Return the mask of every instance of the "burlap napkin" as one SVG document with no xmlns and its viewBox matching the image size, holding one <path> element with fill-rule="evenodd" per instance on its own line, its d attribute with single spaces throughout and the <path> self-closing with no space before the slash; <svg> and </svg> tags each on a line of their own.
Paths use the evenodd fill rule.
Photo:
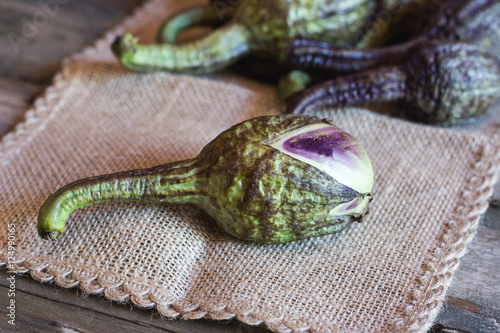
<svg viewBox="0 0 500 333">
<path fill-rule="evenodd" d="M 327 117 L 363 142 L 372 160 L 377 178 L 370 215 L 363 223 L 353 225 L 341 233 L 282 245 L 264 246 L 240 242 L 221 232 L 203 211 L 188 205 L 146 205 L 138 203 L 105 204 L 76 211 L 69 219 L 66 232 L 60 240 L 50 243 L 39 238 L 36 231 L 37 211 L 48 195 L 62 185 L 79 178 L 117 171 L 146 167 L 195 156 L 201 148 L 220 132 L 235 123 L 260 115 L 281 113 L 284 106 L 277 98 L 275 88 L 228 72 L 209 76 L 190 76 L 159 73 L 144 74 L 128 71 L 114 62 L 108 50 L 113 35 L 127 30 L 151 37 L 160 19 L 192 2 L 153 1 L 91 48 L 67 61 L 50 88 L 28 113 L 26 121 L 4 138 L 0 147 L 0 216 L 3 265 L 12 271 L 29 272 L 34 279 L 54 282 L 63 287 L 79 286 L 85 293 L 102 293 L 112 301 L 129 301 L 140 307 L 153 308 L 166 317 L 227 319 L 234 318 L 252 325 L 263 325 L 276 332 L 404 332 L 425 331 L 436 315 L 460 258 L 474 235 L 480 214 L 485 211 L 499 164 L 499 148 L 488 143 L 492 138 L 473 131 L 467 133 L 418 125 L 359 109 L 330 112 L 321 116 Z M 17 251 L 14 257 L 8 248 L 8 240 L 14 241 Z"/>
</svg>

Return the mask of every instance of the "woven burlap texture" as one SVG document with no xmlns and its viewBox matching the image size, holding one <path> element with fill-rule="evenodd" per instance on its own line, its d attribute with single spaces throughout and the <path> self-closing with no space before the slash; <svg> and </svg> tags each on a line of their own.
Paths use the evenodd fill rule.
<svg viewBox="0 0 500 333">
<path fill-rule="evenodd" d="M 198 318 L 227 319 L 234 318 L 251 325 L 262 325 L 276 332 L 412 332 L 425 331 L 436 315 L 459 262 L 473 236 L 481 213 L 485 211 L 499 165 L 499 148 L 490 145 L 486 136 L 418 125 L 357 109 L 322 114 L 359 139 L 371 156 L 376 176 L 370 213 L 364 221 L 336 234 L 287 244 L 266 246 L 240 242 L 221 232 L 207 215 L 194 206 L 129 203 L 104 204 L 79 210 L 71 214 L 64 237 L 54 243 L 41 240 L 36 233 L 37 211 L 48 195 L 64 184 L 83 177 L 156 165 L 193 157 L 221 131 L 236 123 L 259 115 L 278 114 L 284 109 L 273 87 L 227 72 L 209 76 L 172 75 L 163 73 L 133 73 L 113 62 L 108 50 L 113 35 L 129 29 L 152 37 L 153 23 L 182 6 L 174 1 L 151 1 L 133 17 L 85 52 L 68 60 L 50 88 L 28 113 L 26 121 L 4 138 L 0 147 L 0 206 L 2 265 L 13 271 L 30 274 L 36 280 L 53 282 L 63 287 L 78 287 L 87 293 L 102 293 L 112 301 L 129 301 L 140 307 L 153 308 L 166 317 L 192 319 Z M 12 258 L 7 248 L 9 236 L 15 239 L 17 254 Z"/>
</svg>

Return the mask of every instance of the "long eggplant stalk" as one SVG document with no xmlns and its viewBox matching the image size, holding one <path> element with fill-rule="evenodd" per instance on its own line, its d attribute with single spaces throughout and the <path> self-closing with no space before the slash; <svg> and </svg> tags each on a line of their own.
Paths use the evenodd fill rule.
<svg viewBox="0 0 500 333">
<path fill-rule="evenodd" d="M 38 224 L 38 232 L 41 237 L 48 240 L 55 240 L 64 232 L 65 222 L 72 211 L 88 206 L 105 202 L 128 201 L 140 201 L 154 203 L 162 202 L 171 203 L 188 203 L 198 201 L 203 195 L 202 191 L 204 179 L 197 159 L 181 161 L 147 169 L 143 169 L 98 176 L 76 181 L 61 188 L 49 197 L 40 209 L 40 216 Z"/>
<path fill-rule="evenodd" d="M 235 23 L 222 27 L 205 38 L 194 42 L 180 45 L 158 44 L 146 46 L 141 46 L 137 44 L 137 39 L 130 34 L 126 34 L 116 39 L 112 46 L 112 50 L 117 55 L 124 66 L 137 71 L 152 71 L 163 70 L 171 72 L 190 73 L 204 73 L 217 70 L 233 63 L 250 52 L 248 45 L 250 37 L 247 30 L 243 25 Z"/>
</svg>

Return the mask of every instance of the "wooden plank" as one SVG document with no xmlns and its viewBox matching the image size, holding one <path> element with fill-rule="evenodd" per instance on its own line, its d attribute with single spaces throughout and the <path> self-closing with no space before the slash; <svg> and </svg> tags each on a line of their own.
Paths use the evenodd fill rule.
<svg viewBox="0 0 500 333">
<path fill-rule="evenodd" d="M 500 324 L 496 319 L 463 309 L 448 304 L 443 307 L 442 313 L 440 322 L 435 325 L 433 331 L 436 332 L 462 332 L 485 333 L 496 333 L 500 332 Z"/>
<path fill-rule="evenodd" d="M 455 274 L 455 278 L 447 294 L 447 300 L 436 320 L 432 332 L 500 332 L 500 283 L 498 283 L 500 268 L 500 223 L 500 207 L 492 206 L 486 212 L 478 228 L 476 236 L 469 248 L 467 253 L 461 260 L 459 268 Z"/>
<path fill-rule="evenodd" d="M 50 83 L 55 72 L 60 69 L 60 61 L 65 57 L 75 53 L 90 45 L 105 32 L 117 24 L 135 8 L 145 0 L 129 0 L 125 1 L 111 0 L 104 1 L 94 0 L 77 1 L 59 0 L 3 0 L 0 4 L 0 37 L 2 41 L 0 45 L 0 80 L 0 137 L 12 130 L 16 124 L 24 119 L 24 114 L 34 99 L 39 96 Z"/>
<path fill-rule="evenodd" d="M 460 266 L 455 275 L 455 279 L 448 292 L 448 295 L 478 306 L 482 308 L 477 313 L 495 318 L 500 320 L 500 285 L 499 281 L 500 275 L 500 208 L 496 207 L 490 207 L 482 219 L 477 231 L 477 235 L 470 246 L 467 253 L 461 260 Z"/>
<path fill-rule="evenodd" d="M 44 84 L 36 83 L 15 79 L 4 78 L 0 77 L 0 137 L 11 131 L 17 123 L 23 121 L 25 112 L 31 107 L 34 97 L 42 93 L 45 88 Z"/>
<path fill-rule="evenodd" d="M 163 319 L 153 310 L 134 308 L 129 304 L 120 304 L 108 301 L 101 296 L 92 295 L 85 297 L 76 289 L 65 289 L 49 284 L 42 284 L 29 277 L 14 275 L 15 296 L 8 298 L 8 294 L 12 280 L 6 280 L 12 275 L 2 270 L 0 274 L 0 332 L 13 332 L 12 327 L 18 332 L 138 332 L 181 332 L 204 333 L 238 332 L 245 333 L 264 333 L 269 331 L 261 328 L 249 326 L 233 320 L 220 322 L 202 319 L 198 320 L 179 320 Z M 9 303 L 11 299 L 15 299 L 15 328 L 9 323 Z"/>
<path fill-rule="evenodd" d="M 144 2 L 144 0 L 110 1 L 88 0 L 84 1 L 52 0 L 37 1 L 33 0 L 1 0 L 0 5 L 0 29 L 3 33 L 2 40 L 0 44 L 0 75 L 4 77 L 11 77 L 27 79 L 31 81 L 49 83 L 53 75 L 60 67 L 60 61 L 65 57 L 80 51 L 83 47 L 91 45 L 98 37 L 117 24 L 136 7 Z M 51 10 L 40 3 L 53 3 Z"/>
<path fill-rule="evenodd" d="M 499 181 L 495 184 L 494 191 L 494 192 L 491 198 L 490 199 L 490 205 L 496 207 L 500 207 L 500 181 Z"/>
</svg>

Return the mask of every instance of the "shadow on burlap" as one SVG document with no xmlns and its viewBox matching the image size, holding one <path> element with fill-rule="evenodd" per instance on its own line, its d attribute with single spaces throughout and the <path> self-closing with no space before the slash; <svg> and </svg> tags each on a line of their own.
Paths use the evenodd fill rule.
<svg viewBox="0 0 500 333">
<path fill-rule="evenodd" d="M 499 163 L 499 149 L 488 144 L 488 136 L 418 125 L 359 109 L 329 112 L 321 114 L 360 140 L 372 158 L 376 178 L 370 214 L 362 223 L 356 224 L 337 234 L 281 245 L 262 246 L 240 242 L 221 232 L 210 218 L 195 206 L 133 203 L 105 204 L 78 210 L 68 219 L 66 232 L 60 240 L 50 243 L 39 239 L 36 230 L 37 211 L 48 195 L 64 184 L 80 178 L 111 172 L 147 167 L 193 157 L 216 135 L 233 124 L 260 115 L 279 114 L 284 108 L 273 87 L 243 78 L 229 72 L 203 76 L 133 73 L 117 65 L 109 54 L 108 47 L 113 35 L 130 29 L 151 36 L 150 24 L 183 6 L 172 1 L 151 1 L 148 5 L 90 49 L 66 62 L 62 71 L 15 132 L 5 137 L 0 148 L 0 220 L 4 225 L 0 239 L 6 246 L 9 236 L 7 224 L 14 225 L 17 253 L 13 261 L 5 245 L 1 257 L 10 270 L 29 273 L 37 280 L 54 282 L 63 287 L 79 286 L 86 293 L 102 293 L 113 301 L 129 301 L 141 307 L 153 307 L 166 317 L 226 319 L 233 318 L 252 325 L 261 324 L 274 331 L 346 332 L 425 331 L 436 315 L 461 257 L 472 239 L 481 213 L 485 211 Z"/>
</svg>

